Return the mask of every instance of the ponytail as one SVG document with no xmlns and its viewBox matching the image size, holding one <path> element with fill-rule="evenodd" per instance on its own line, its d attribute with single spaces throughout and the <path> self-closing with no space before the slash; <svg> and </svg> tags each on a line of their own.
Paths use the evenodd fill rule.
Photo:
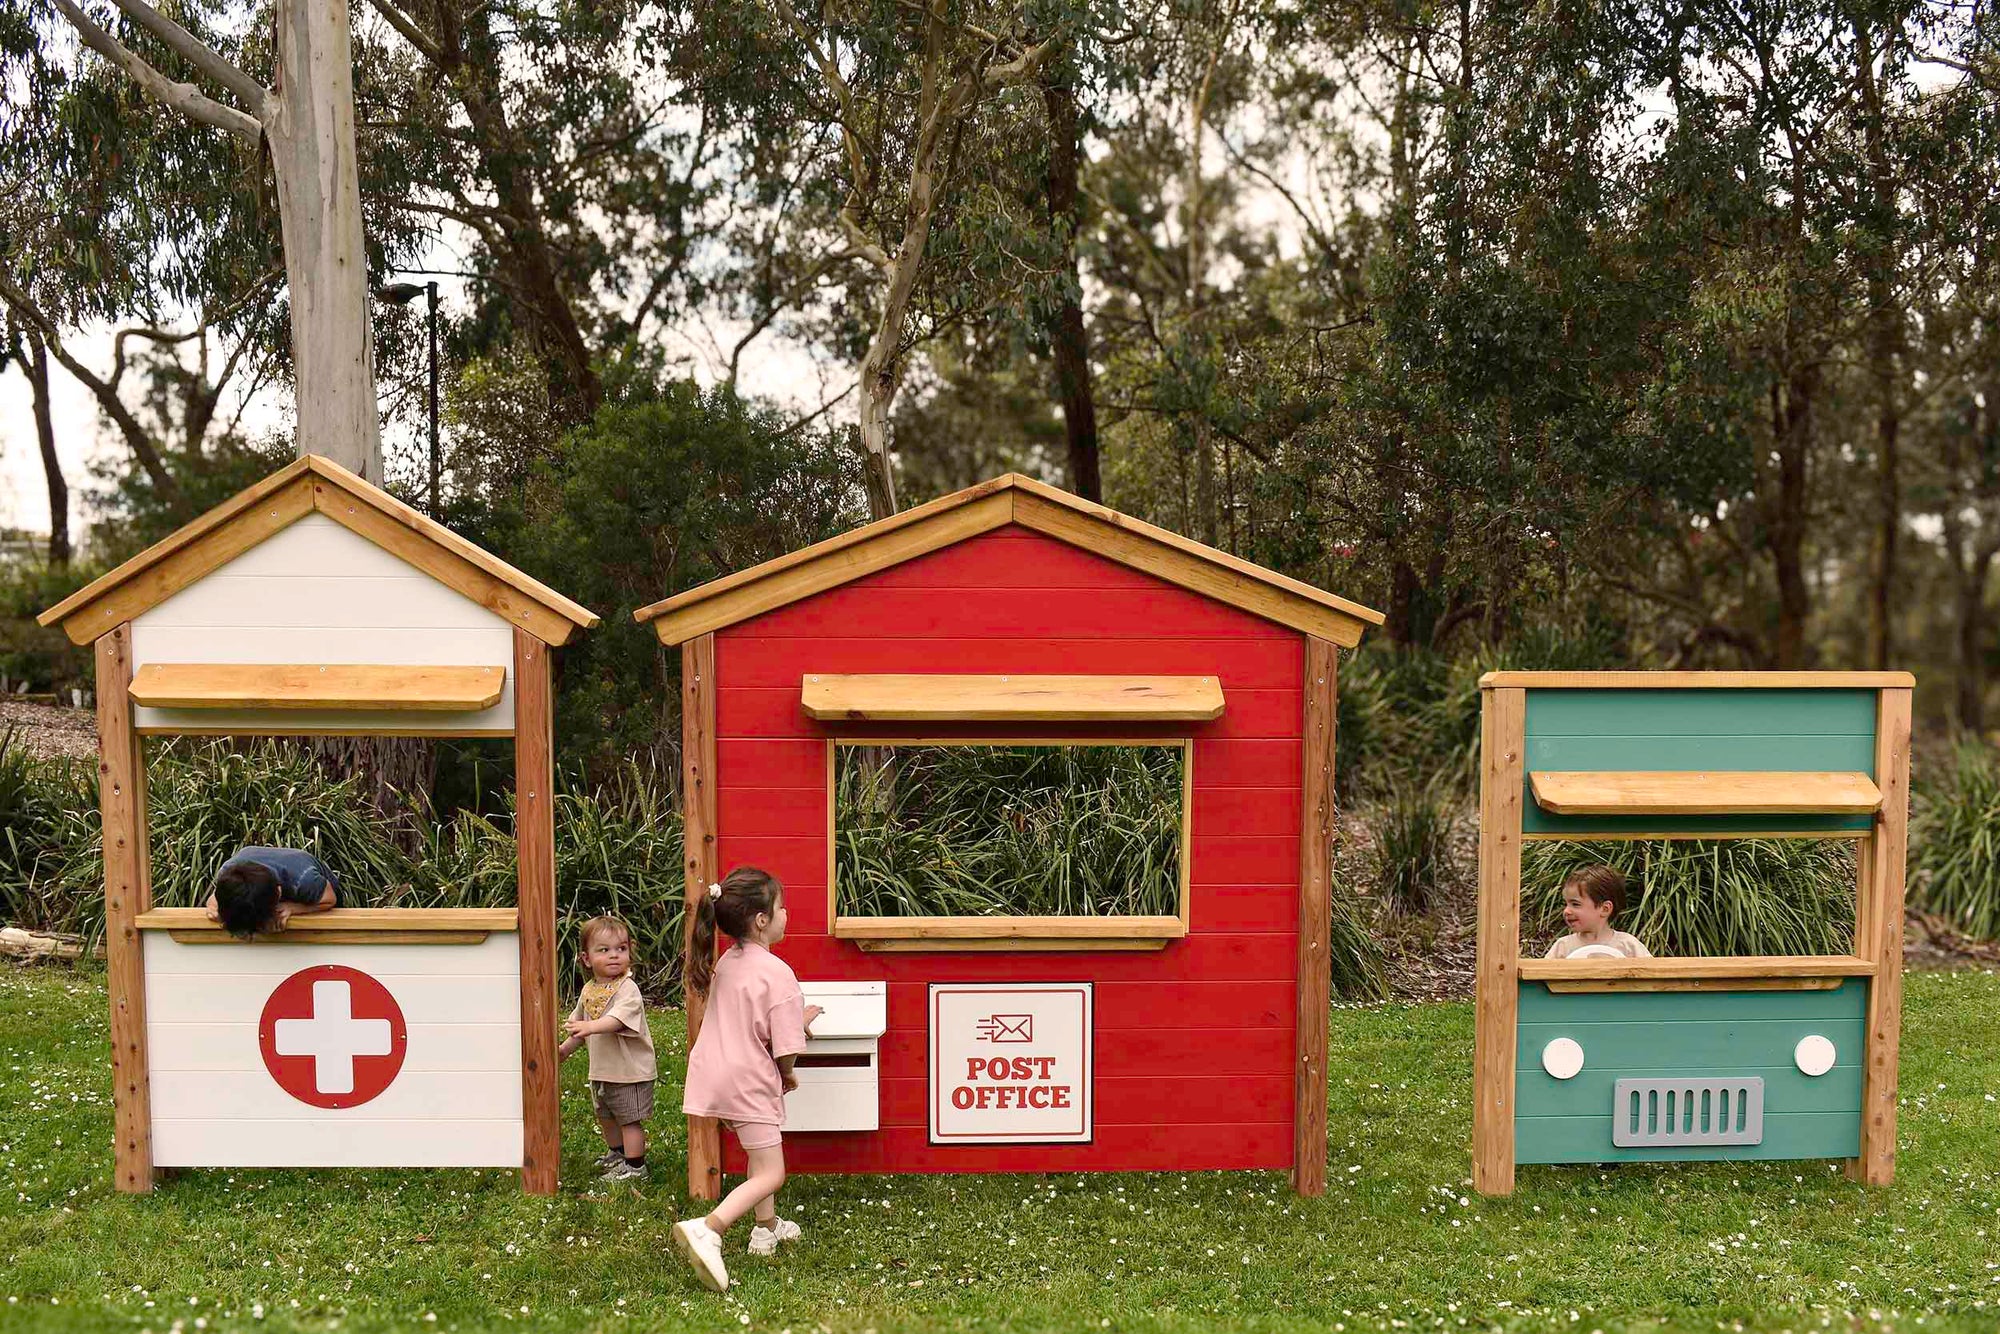
<svg viewBox="0 0 2000 1334">
<path fill-rule="evenodd" d="M 704 887 L 693 909 L 693 919 L 685 968 L 685 990 L 692 995 L 707 997 L 713 976 L 718 932 L 740 939 L 760 915 L 774 913 L 783 893 L 782 883 L 759 868 L 744 866 L 734 869 L 718 884 Z"/>
</svg>

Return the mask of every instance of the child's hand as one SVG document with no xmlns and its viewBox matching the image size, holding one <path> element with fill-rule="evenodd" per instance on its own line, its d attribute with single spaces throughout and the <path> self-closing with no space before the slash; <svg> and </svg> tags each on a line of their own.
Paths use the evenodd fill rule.
<svg viewBox="0 0 2000 1334">
<path fill-rule="evenodd" d="M 573 1018 L 565 1021 L 564 1028 L 571 1037 L 580 1038 L 588 1036 L 591 1030 L 591 1021 Z"/>
<path fill-rule="evenodd" d="M 789 1070 L 781 1070 L 781 1083 L 783 1092 L 788 1093 L 798 1088 L 798 1082 L 795 1075 Z"/>
<path fill-rule="evenodd" d="M 813 1022 L 824 1013 L 823 1008 L 816 1005 L 807 1005 L 804 1009 L 804 1027 L 809 1031 Z"/>
</svg>

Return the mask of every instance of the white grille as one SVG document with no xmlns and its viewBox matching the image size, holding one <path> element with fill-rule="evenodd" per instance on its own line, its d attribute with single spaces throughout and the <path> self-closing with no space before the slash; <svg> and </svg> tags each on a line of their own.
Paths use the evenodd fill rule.
<svg viewBox="0 0 2000 1334">
<path fill-rule="evenodd" d="M 1620 1079 L 1615 1082 L 1613 1142 L 1617 1147 L 1755 1145 L 1762 1140 L 1763 1082 L 1759 1077 L 1728 1079 Z"/>
</svg>

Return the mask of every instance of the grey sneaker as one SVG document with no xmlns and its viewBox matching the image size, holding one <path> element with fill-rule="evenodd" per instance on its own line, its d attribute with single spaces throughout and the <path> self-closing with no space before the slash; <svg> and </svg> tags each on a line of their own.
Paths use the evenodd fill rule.
<svg viewBox="0 0 2000 1334">
<path fill-rule="evenodd" d="M 704 1219 L 699 1217 L 678 1222 L 671 1231 L 671 1239 L 675 1247 L 689 1262 L 702 1284 L 715 1292 L 725 1292 L 730 1284 L 723 1258 L 721 1238 L 706 1226 Z"/>
<path fill-rule="evenodd" d="M 798 1224 L 778 1217 L 769 1229 L 761 1225 L 753 1225 L 748 1244 L 748 1253 L 757 1256 L 767 1256 L 775 1254 L 780 1243 L 795 1241 L 802 1235 Z"/>
<path fill-rule="evenodd" d="M 594 1160 L 592 1166 L 597 1169 L 602 1170 L 612 1168 L 621 1162 L 625 1161 L 622 1151 L 617 1149 L 608 1149 Z"/>
<path fill-rule="evenodd" d="M 622 1153 L 616 1162 L 607 1168 L 600 1176 L 600 1180 L 611 1182 L 645 1179 L 648 1174 L 646 1167 L 634 1164 L 623 1158 Z"/>
</svg>

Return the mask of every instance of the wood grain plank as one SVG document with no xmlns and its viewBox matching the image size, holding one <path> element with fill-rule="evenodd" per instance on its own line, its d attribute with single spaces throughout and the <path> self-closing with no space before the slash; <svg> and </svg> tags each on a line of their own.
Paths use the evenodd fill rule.
<svg viewBox="0 0 2000 1334">
<path fill-rule="evenodd" d="M 409 933 L 475 931 L 511 931 L 517 928 L 520 913 L 514 908 L 337 908 L 299 920 L 315 930 L 336 929 L 352 932 Z M 151 909 L 137 916 L 134 925 L 142 930 L 167 930 L 208 933 L 231 939 L 220 923 L 209 920 L 203 907 L 169 907 Z M 303 927 L 279 934 L 279 940 L 297 939 Z"/>
<path fill-rule="evenodd" d="M 1911 688 L 1915 680 L 1908 672 L 1772 671 L 1755 672 L 1713 671 L 1499 671 L 1483 674 L 1479 683 L 1482 689 L 1512 688 L 1627 689 L 1701 688 L 1744 689 L 1833 688 Z"/>
<path fill-rule="evenodd" d="M 1643 772 L 1531 771 L 1528 778 L 1537 804 L 1561 815 L 1680 816 L 1774 814 L 1870 814 L 1881 805 L 1882 795 L 1866 773 L 1764 771 L 1690 772 L 1658 771 Z"/>
<path fill-rule="evenodd" d="M 555 1035 L 561 1013 L 556 997 L 555 944 L 557 924 L 554 834 L 553 694 L 549 644 L 526 628 L 515 629 L 516 746 L 515 829 L 518 850 L 517 915 L 521 984 L 522 1099 L 524 1122 L 522 1181 L 526 1193 L 551 1196 L 557 1192 L 561 1150 L 560 1095 Z"/>
<path fill-rule="evenodd" d="M 151 906 L 146 779 L 143 744 L 134 732 L 129 688 L 132 677 L 131 626 L 119 623 L 95 642 L 100 798 L 106 902 L 105 930 L 114 1102 L 114 1166 L 116 1190 L 125 1193 L 148 1193 L 154 1178 L 150 1081 L 146 1035 L 146 996 L 143 942 L 136 922 Z"/>
<path fill-rule="evenodd" d="M 1220 678 L 1225 694 L 1241 689 L 1297 691 L 1303 672 L 1303 636 L 1244 639 L 1239 636 L 1183 638 L 1161 631 L 1117 639 L 1100 638 L 1086 626 L 1062 628 L 1058 634 L 1010 639 L 935 637 L 925 640 L 921 666 L 932 672 L 1028 673 L 1055 671 L 1125 675 L 1141 662 L 1149 674 L 1210 675 Z M 793 639 L 764 636 L 757 625 L 743 625 L 718 634 L 718 665 L 728 689 L 797 689 L 798 673 L 809 666 L 798 655 L 806 649 Z M 898 639 L 861 635 L 851 631 L 819 638 L 812 645 L 810 670 L 854 674 L 888 673 L 912 668 L 911 645 Z M 956 551 L 996 540 L 990 535 L 963 543 Z"/>
<path fill-rule="evenodd" d="M 716 646 L 714 633 L 700 633 L 682 641 L 682 719 L 684 850 L 684 922 L 683 959 L 691 957 L 696 918 L 708 885 L 720 880 L 716 716 Z M 721 1173 L 719 1127 L 713 1118 L 688 1116 L 688 1193 L 697 1200 L 720 1199 Z M 706 997 L 689 989 L 685 997 L 689 1051 L 699 1035 Z M 816 763 L 826 765 L 823 745 L 813 747 Z M 811 843 L 823 859 L 825 845 L 816 838 Z M 671 643 L 668 630 L 660 630 L 662 642 Z"/>
<path fill-rule="evenodd" d="M 1514 1185 L 1514 1069 L 1519 980 L 1520 869 L 1525 737 L 1525 691 L 1519 688 L 1488 688 L 1482 691 L 1481 800 L 1475 993 L 1475 1097 L 1473 1159 L 1475 1189 L 1486 1195 L 1510 1195 Z"/>
<path fill-rule="evenodd" d="M 1313 636 L 1307 642 L 1302 731 L 1304 760 L 1300 792 L 1302 815 L 1299 848 L 1298 916 L 1296 925 L 1297 1007 L 1293 1110 L 1295 1138 L 1292 1178 L 1295 1191 L 1302 1196 L 1318 1196 L 1326 1191 L 1330 945 L 1333 842 L 1336 834 L 1335 776 L 1338 649 L 1333 643 Z"/>
<path fill-rule="evenodd" d="M 1866 1038 L 1867 1048 L 1860 1153 L 1848 1166 L 1848 1174 L 1868 1185 L 1887 1185 L 1894 1181 L 1897 1125 L 1897 1096 L 1905 907 L 1912 710 L 1912 690 L 1904 687 L 1882 690 L 1878 706 L 1876 772 L 1884 795 L 1875 833 L 1867 849 L 1871 855 L 1867 886 L 1871 902 L 1867 948 L 1872 949 L 1875 973 L 1869 987 Z"/>
<path fill-rule="evenodd" d="M 1625 959 L 1519 959 L 1518 976 L 1524 980 L 1580 980 L 1694 978 L 1739 979 L 1743 978 L 1872 976 L 1877 972 L 1878 962 L 1856 956 L 1840 955 L 1832 956 L 1765 956 L 1665 957 Z"/>
<path fill-rule="evenodd" d="M 1154 721 L 1208 721 L 1223 715 L 1225 703 L 1219 680 L 1212 676 L 897 674 L 812 674 L 805 675 L 801 688 L 801 706 L 805 715 L 819 720 L 932 721 L 970 721 L 987 720 L 1091 722 Z"/>
<path fill-rule="evenodd" d="M 449 666 L 173 663 L 153 662 L 139 667 L 130 692 L 135 703 L 156 708 L 205 709 L 307 709 L 469 712 L 491 708 L 499 702 L 507 675 L 503 667 Z"/>
</svg>

